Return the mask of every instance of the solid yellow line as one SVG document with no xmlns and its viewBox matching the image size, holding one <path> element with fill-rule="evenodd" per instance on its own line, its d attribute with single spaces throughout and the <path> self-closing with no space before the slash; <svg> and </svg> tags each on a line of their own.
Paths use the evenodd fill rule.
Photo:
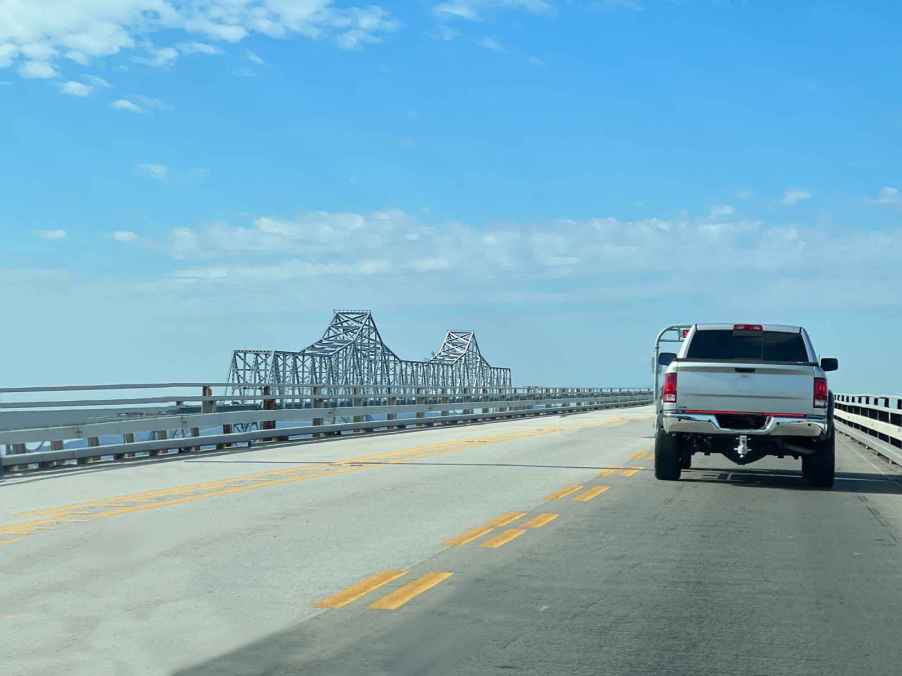
<svg viewBox="0 0 902 676">
<path fill-rule="evenodd" d="M 588 490 L 584 493 L 575 497 L 574 500 L 580 502 L 587 502 L 604 493 L 609 490 L 609 486 L 605 485 L 603 486 L 597 486 Z"/>
<path fill-rule="evenodd" d="M 519 537 L 526 533 L 526 530 L 522 528 L 512 528 L 514 529 L 509 529 L 491 539 L 485 541 L 480 546 L 484 548 L 499 548 Z"/>
<path fill-rule="evenodd" d="M 451 539 L 446 540 L 446 544 L 452 546 L 456 546 L 468 544 L 478 539 L 484 535 L 494 530 L 493 526 L 489 525 L 469 530 Z"/>
<path fill-rule="evenodd" d="M 522 528 L 527 528 L 531 529 L 540 528 L 552 522 L 558 518 L 560 514 L 554 513 L 544 513 L 536 516 L 523 524 L 522 523 Z"/>
<path fill-rule="evenodd" d="M 561 499 L 581 490 L 582 490 L 582 485 L 572 485 L 563 488 L 556 492 L 546 496 L 545 501 L 551 501 Z"/>
<path fill-rule="evenodd" d="M 319 608 L 341 608 L 386 585 L 406 575 L 407 571 L 401 570 L 390 570 L 375 574 L 335 594 L 316 603 L 315 606 Z"/>
<path fill-rule="evenodd" d="M 436 586 L 454 574 L 450 572 L 431 572 L 410 583 L 403 586 L 383 597 L 368 607 L 372 609 L 385 610 L 397 610 L 413 599 Z"/>
<path fill-rule="evenodd" d="M 626 477 L 631 477 L 638 473 L 639 469 L 628 469 L 623 471 L 623 476 Z"/>
</svg>

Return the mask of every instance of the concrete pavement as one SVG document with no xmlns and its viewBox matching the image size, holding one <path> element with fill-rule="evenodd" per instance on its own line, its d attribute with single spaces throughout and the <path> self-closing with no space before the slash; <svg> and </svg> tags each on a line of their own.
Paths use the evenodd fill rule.
<svg viewBox="0 0 902 676">
<path fill-rule="evenodd" d="M 287 673 L 362 674 L 554 673 L 797 674 L 897 673 L 902 653 L 897 637 L 902 598 L 897 540 L 902 526 L 902 484 L 891 466 L 845 442 L 840 444 L 837 488 L 826 493 L 805 488 L 794 461 L 766 460 L 740 470 L 721 457 L 704 458 L 677 483 L 656 482 L 651 473 L 650 410 L 642 409 L 537 419 L 300 445 L 45 478 L 23 478 L 0 488 L 0 653 L 11 674 L 230 674 Z"/>
</svg>

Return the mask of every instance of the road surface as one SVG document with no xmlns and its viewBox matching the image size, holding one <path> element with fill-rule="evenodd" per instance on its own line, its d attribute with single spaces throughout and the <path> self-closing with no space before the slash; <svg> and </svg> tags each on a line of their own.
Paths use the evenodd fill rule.
<svg viewBox="0 0 902 676">
<path fill-rule="evenodd" d="M 7 479 L 0 487 L 0 660 L 3 674 L 177 674 L 181 676 L 236 674 L 899 674 L 902 663 L 902 479 L 895 468 L 847 440 L 839 443 L 838 480 L 832 492 L 808 489 L 792 460 L 769 459 L 742 469 L 717 456 L 695 459 L 695 467 L 674 484 L 653 480 L 650 409 L 630 409 L 335 440 Z"/>
</svg>

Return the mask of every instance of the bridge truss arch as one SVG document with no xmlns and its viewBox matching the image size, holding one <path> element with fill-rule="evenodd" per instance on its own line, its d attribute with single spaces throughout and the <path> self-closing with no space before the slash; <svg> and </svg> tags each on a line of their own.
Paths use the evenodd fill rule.
<svg viewBox="0 0 902 676">
<path fill-rule="evenodd" d="M 270 395 L 286 404 L 311 397 L 313 387 L 328 388 L 334 394 L 344 391 L 352 397 L 362 388 L 386 393 L 447 392 L 462 390 L 493 392 L 511 387 L 511 371 L 507 368 L 494 367 L 482 356 L 474 331 L 449 331 L 432 359 L 419 361 L 401 359 L 384 342 L 370 310 L 343 310 L 336 312 L 320 339 L 299 352 L 254 350 L 237 350 L 233 353 L 228 376 L 229 394 L 237 400 Z"/>
</svg>

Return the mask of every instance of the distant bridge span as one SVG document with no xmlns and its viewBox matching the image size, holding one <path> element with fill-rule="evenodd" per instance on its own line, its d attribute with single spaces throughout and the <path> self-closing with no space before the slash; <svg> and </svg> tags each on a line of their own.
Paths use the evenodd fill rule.
<svg viewBox="0 0 902 676">
<path fill-rule="evenodd" d="M 481 353 L 474 331 L 448 331 L 436 353 L 429 360 L 417 361 L 400 359 L 384 342 L 370 310 L 356 311 L 337 311 L 320 339 L 299 352 L 268 350 L 237 350 L 232 354 L 228 378 L 234 399 L 241 400 L 261 395 L 264 388 L 270 388 L 270 393 L 282 400 L 300 398 L 301 389 L 310 385 L 458 389 L 463 388 L 497 390 L 511 387 L 511 369 L 492 366 Z"/>
</svg>

